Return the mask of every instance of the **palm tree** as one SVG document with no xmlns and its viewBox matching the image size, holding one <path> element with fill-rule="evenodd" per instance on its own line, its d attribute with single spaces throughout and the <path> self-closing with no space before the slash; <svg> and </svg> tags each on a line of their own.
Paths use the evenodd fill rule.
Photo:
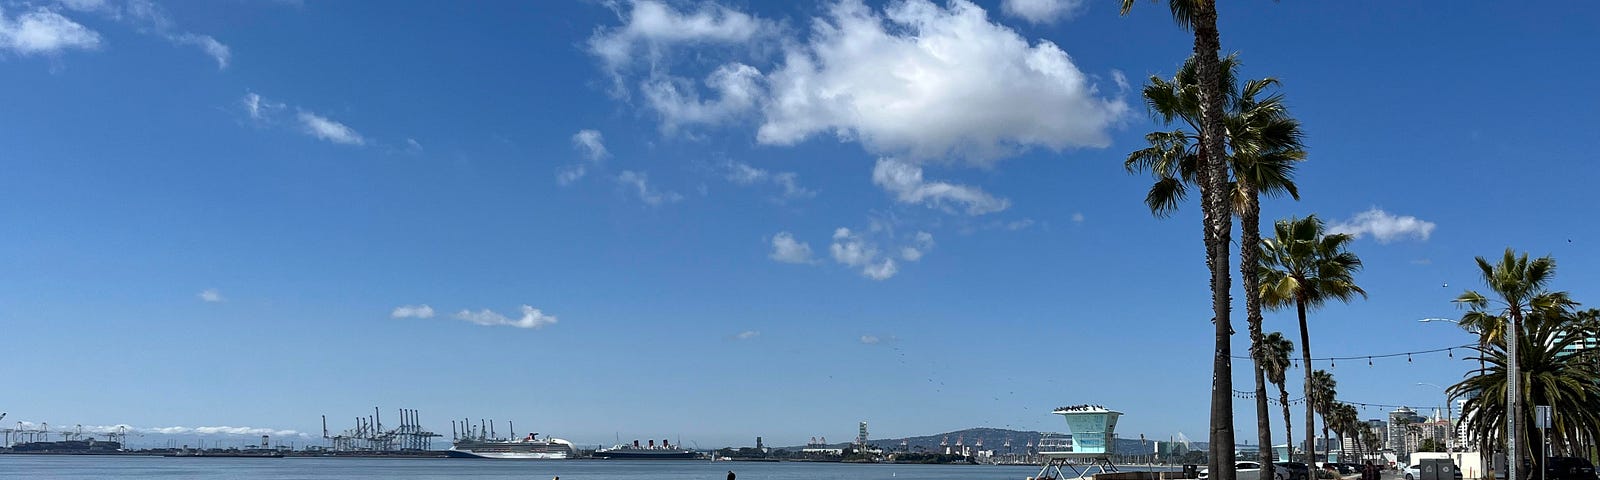
<svg viewBox="0 0 1600 480">
<path fill-rule="evenodd" d="M 1289 450 L 1286 459 L 1291 457 L 1293 444 L 1291 415 L 1289 407 L 1290 403 L 1286 387 L 1286 374 L 1291 365 L 1289 358 L 1290 353 L 1294 351 L 1294 344 L 1279 332 L 1271 332 L 1263 337 L 1263 341 L 1254 349 L 1257 356 L 1256 361 L 1261 364 L 1265 374 L 1270 382 L 1278 387 L 1280 395 L 1278 403 L 1281 405 L 1286 435 L 1286 445 Z M 1274 478 L 1267 476 L 1268 472 L 1266 465 L 1273 462 L 1263 463 L 1263 472 L 1261 478 Z M 1270 449 L 1270 442 L 1263 445 Z"/>
<path fill-rule="evenodd" d="M 1353 441 L 1359 442 L 1359 434 L 1361 426 L 1356 409 L 1353 405 L 1341 402 L 1335 404 L 1331 411 L 1333 418 L 1334 430 L 1339 436 L 1341 440 L 1340 449 L 1341 462 L 1346 462 L 1347 450 Z"/>
<path fill-rule="evenodd" d="M 1307 312 L 1332 300 L 1348 302 L 1358 295 L 1365 297 L 1365 290 L 1353 283 L 1353 274 L 1361 269 L 1361 260 L 1345 248 L 1354 238 L 1345 234 L 1327 234 L 1321 221 L 1314 215 L 1299 219 L 1278 220 L 1274 226 L 1274 237 L 1261 241 L 1262 265 L 1258 273 L 1261 279 L 1261 300 L 1266 307 L 1275 310 L 1294 305 L 1299 319 L 1301 359 L 1305 368 L 1305 394 L 1308 401 L 1317 398 L 1313 386 Z M 1308 436 L 1314 429 L 1313 407 L 1307 406 L 1305 419 Z M 1314 452 L 1307 452 L 1307 464 L 1314 464 Z"/>
<path fill-rule="evenodd" d="M 1210 406 L 1210 443 L 1209 470 L 1216 480 L 1235 480 L 1236 474 L 1234 446 L 1236 442 L 1233 430 L 1231 349 L 1230 338 L 1232 334 L 1228 245 L 1231 234 L 1231 218 L 1223 193 L 1228 175 L 1224 152 L 1223 74 L 1219 60 L 1220 44 L 1215 0 L 1168 0 L 1169 11 L 1180 28 L 1193 32 L 1199 90 L 1203 165 L 1198 176 L 1203 207 L 1203 226 L 1212 297 L 1214 330 L 1213 383 Z M 1121 15 L 1127 15 L 1135 0 L 1121 0 Z"/>
<path fill-rule="evenodd" d="M 1292 179 L 1295 163 L 1305 158 L 1299 122 L 1289 115 L 1281 94 L 1262 95 L 1279 82 L 1273 78 L 1250 80 L 1237 90 L 1235 70 L 1239 64 L 1236 54 L 1221 59 L 1224 88 L 1228 96 L 1226 104 L 1226 151 L 1230 168 L 1238 178 L 1228 184 L 1230 203 L 1241 218 L 1241 267 L 1245 291 L 1258 292 L 1258 252 L 1253 246 L 1259 244 L 1259 196 L 1288 195 L 1298 200 L 1298 190 Z M 1151 112 L 1166 124 L 1179 123 L 1187 128 L 1154 132 L 1145 136 L 1150 146 L 1130 153 L 1124 165 L 1130 172 L 1149 171 L 1156 179 L 1145 199 L 1148 208 L 1159 218 L 1175 212 L 1202 171 L 1198 127 L 1200 116 L 1196 60 L 1192 56 L 1169 81 L 1152 75 L 1142 93 Z M 1265 379 L 1259 362 L 1253 362 L 1259 440 L 1262 445 L 1271 445 L 1271 435 Z M 1258 295 L 1246 295 L 1247 318 L 1252 346 L 1259 344 L 1262 337 L 1260 300 Z M 1263 476 L 1271 475 L 1271 452 L 1262 450 L 1260 461 L 1265 466 Z"/>
<path fill-rule="evenodd" d="M 1558 439 L 1574 433 L 1593 439 L 1596 426 L 1600 426 L 1600 417 L 1591 405 L 1600 400 L 1600 389 L 1594 383 L 1595 368 L 1576 355 L 1560 355 L 1551 345 L 1568 345 L 1583 338 L 1574 329 L 1582 315 L 1571 312 L 1577 304 L 1564 292 L 1551 292 L 1546 288 L 1555 274 L 1555 260 L 1548 256 L 1530 260 L 1526 253 L 1518 255 L 1509 247 L 1495 265 L 1483 257 L 1476 258 L 1481 275 L 1493 298 L 1472 290 L 1465 292 L 1454 301 L 1470 310 L 1462 316 L 1461 323 L 1477 326 L 1480 333 L 1479 359 L 1489 365 L 1482 372 L 1451 387 L 1456 393 L 1479 392 L 1477 398 L 1469 400 L 1464 408 L 1475 413 L 1469 421 L 1486 442 L 1503 441 L 1512 458 L 1508 459 L 1508 477 L 1516 479 L 1522 459 L 1533 450 L 1525 440 L 1524 426 L 1532 417 L 1524 406 L 1526 401 L 1536 401 L 1543 405 L 1578 402 L 1576 410 L 1562 410 Z"/>
<path fill-rule="evenodd" d="M 1323 417 L 1323 429 L 1322 427 L 1325 453 L 1327 448 L 1331 443 L 1329 433 L 1331 420 L 1334 413 L 1337 382 L 1328 371 L 1318 369 L 1312 373 L 1311 378 L 1312 385 L 1309 390 L 1313 394 L 1308 396 L 1307 407 L 1308 411 L 1314 411 Z M 1315 441 L 1307 440 L 1312 452 L 1312 459 L 1315 460 Z M 1307 465 L 1316 465 L 1309 461 Z"/>
</svg>

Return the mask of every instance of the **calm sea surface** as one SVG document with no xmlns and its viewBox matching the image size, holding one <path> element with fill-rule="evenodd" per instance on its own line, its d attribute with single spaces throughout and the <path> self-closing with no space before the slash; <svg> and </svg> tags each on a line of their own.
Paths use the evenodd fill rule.
<svg viewBox="0 0 1600 480">
<path fill-rule="evenodd" d="M 727 470 L 735 471 L 739 480 L 1019 480 L 1038 473 L 1038 467 L 1012 466 L 861 464 L 668 461 L 504 461 L 461 459 L 399 459 L 287 458 L 279 459 L 0 455 L 0 479 L 93 479 L 116 478 L 145 479 L 455 479 L 529 479 L 546 480 L 559 475 L 564 480 L 725 480 Z"/>
</svg>

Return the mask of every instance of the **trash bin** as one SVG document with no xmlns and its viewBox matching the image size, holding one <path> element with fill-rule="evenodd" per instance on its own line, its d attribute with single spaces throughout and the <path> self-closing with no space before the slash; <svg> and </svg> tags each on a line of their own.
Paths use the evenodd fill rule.
<svg viewBox="0 0 1600 480">
<path fill-rule="evenodd" d="M 1454 480 L 1454 473 L 1455 467 L 1453 461 L 1449 459 L 1422 459 L 1418 466 L 1420 478 L 1415 480 Z"/>
<path fill-rule="evenodd" d="M 1199 474 L 1199 466 L 1195 464 L 1183 464 L 1183 478 L 1189 479 L 1193 479 L 1198 478 Z"/>
</svg>

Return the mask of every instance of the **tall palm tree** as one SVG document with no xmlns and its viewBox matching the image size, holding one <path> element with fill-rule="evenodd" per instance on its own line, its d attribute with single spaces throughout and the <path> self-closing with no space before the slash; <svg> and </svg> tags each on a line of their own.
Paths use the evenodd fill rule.
<svg viewBox="0 0 1600 480">
<path fill-rule="evenodd" d="M 1228 175 L 1224 152 L 1223 75 L 1219 60 L 1220 44 L 1215 0 L 1168 0 L 1168 6 L 1174 20 L 1181 28 L 1193 32 L 1201 116 L 1200 128 L 1204 153 L 1200 179 L 1207 264 L 1210 272 L 1214 327 L 1213 380 L 1210 407 L 1210 443 L 1209 470 L 1216 480 L 1236 480 L 1232 401 L 1231 336 L 1231 279 L 1227 246 L 1230 242 L 1232 223 L 1223 192 Z M 1121 15 L 1127 15 L 1135 0 L 1121 0 Z"/>
<path fill-rule="evenodd" d="M 1542 380 L 1537 377 L 1548 349 L 1543 343 L 1529 344 L 1528 338 L 1554 340 L 1553 332 L 1575 324 L 1571 310 L 1577 305 L 1565 292 L 1549 292 L 1546 287 L 1555 275 L 1556 263 L 1552 257 L 1546 256 L 1530 260 L 1526 252 L 1519 255 L 1508 247 L 1498 262 L 1492 265 L 1483 257 L 1475 257 L 1484 282 L 1493 298 L 1472 290 L 1465 291 L 1454 302 L 1470 309 L 1463 315 L 1461 323 L 1480 326 L 1480 359 L 1490 364 L 1486 370 L 1452 387 L 1461 392 L 1476 391 L 1481 393 L 1477 399 L 1469 400 L 1466 408 L 1476 411 L 1473 420 L 1478 422 L 1480 438 L 1501 438 L 1512 458 L 1508 459 L 1508 477 L 1516 480 L 1521 462 L 1530 451 L 1524 428 L 1530 418 L 1524 400 L 1564 401 L 1576 393 L 1563 393 L 1550 384 L 1560 385 L 1566 383 L 1561 373 L 1575 370 L 1551 358 L 1553 371 Z M 1483 410 L 1497 402 L 1502 410 L 1498 412 Z M 1506 429 L 1503 436 L 1490 435 L 1501 425 Z M 1563 335 L 1575 342 L 1577 335 Z M 1525 377 L 1531 385 L 1520 385 Z M 1579 382 L 1592 386 L 1593 380 Z M 1514 371 L 1521 373 L 1517 375 L 1506 374 Z"/>
<path fill-rule="evenodd" d="M 1265 374 L 1270 382 L 1278 387 L 1280 396 L 1278 402 L 1282 408 L 1288 453 L 1286 459 L 1291 458 L 1294 443 L 1292 437 L 1292 427 L 1289 398 L 1286 387 L 1286 374 L 1291 365 L 1289 358 L 1294 349 L 1294 344 L 1279 332 L 1271 332 L 1263 337 L 1263 341 L 1255 349 L 1257 360 L 1262 366 Z M 1267 476 L 1266 464 L 1273 463 L 1269 461 L 1263 464 L 1262 478 L 1274 478 Z M 1270 442 L 1263 445 L 1270 449 Z"/>
<path fill-rule="evenodd" d="M 1304 386 L 1307 401 L 1317 398 L 1313 388 L 1307 312 L 1332 300 L 1348 302 L 1358 296 L 1365 297 L 1365 291 L 1354 283 L 1353 276 L 1361 267 L 1360 259 L 1345 249 L 1354 238 L 1345 234 L 1327 234 L 1322 221 L 1314 215 L 1303 218 L 1280 220 L 1274 224 L 1274 237 L 1262 240 L 1262 265 L 1258 273 L 1261 279 L 1261 296 L 1264 306 L 1274 310 L 1294 306 L 1298 315 L 1301 357 L 1305 372 Z M 1315 427 L 1313 409 L 1308 406 L 1305 417 L 1308 438 Z M 1314 464 L 1314 452 L 1307 452 L 1307 464 Z"/>
<path fill-rule="evenodd" d="M 1222 58 L 1223 85 L 1226 95 L 1226 156 L 1236 179 L 1228 184 L 1229 201 L 1241 219 L 1241 269 L 1245 292 L 1258 292 L 1258 259 L 1260 196 L 1288 195 L 1298 200 L 1297 186 L 1291 181 L 1295 164 L 1305 158 L 1300 123 L 1289 114 L 1280 93 L 1265 93 L 1279 84 L 1275 78 L 1252 79 L 1236 89 L 1237 54 Z M 1192 56 L 1169 81 L 1153 75 L 1142 92 L 1150 111 L 1169 125 L 1177 123 L 1183 126 L 1175 130 L 1153 132 L 1145 136 L 1150 146 L 1130 153 L 1124 164 L 1130 172 L 1149 171 L 1156 180 L 1144 199 L 1153 214 L 1163 218 L 1176 210 L 1202 171 L 1197 61 Z M 1252 364 L 1254 374 L 1258 439 L 1262 445 L 1271 445 L 1271 435 L 1266 386 L 1260 362 Z M 1252 348 L 1262 341 L 1261 303 L 1258 295 L 1246 295 L 1246 310 Z M 1262 449 L 1260 461 L 1264 466 L 1263 477 L 1271 475 L 1272 452 Z"/>
<path fill-rule="evenodd" d="M 1314 411 L 1323 418 L 1323 427 L 1324 452 L 1332 442 L 1329 434 L 1330 422 L 1333 418 L 1336 403 L 1334 399 L 1337 394 L 1337 383 L 1331 374 L 1325 370 L 1318 369 L 1313 372 L 1311 378 L 1312 384 L 1310 390 L 1313 394 L 1308 397 L 1307 407 L 1308 411 Z M 1315 441 L 1308 441 L 1312 451 L 1312 459 L 1315 460 Z M 1309 461 L 1307 465 L 1316 465 Z"/>
</svg>

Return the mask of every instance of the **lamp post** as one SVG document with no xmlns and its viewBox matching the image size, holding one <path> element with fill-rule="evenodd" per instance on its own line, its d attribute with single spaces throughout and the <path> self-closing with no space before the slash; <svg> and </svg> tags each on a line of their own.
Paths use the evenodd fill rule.
<svg viewBox="0 0 1600 480">
<path fill-rule="evenodd" d="M 1445 394 L 1445 404 L 1447 411 L 1447 425 L 1448 433 L 1445 439 L 1445 447 L 1448 452 L 1453 452 L 1453 444 L 1452 440 L 1455 435 L 1456 421 L 1453 412 L 1452 398 L 1450 396 L 1448 391 L 1443 387 L 1436 384 L 1424 382 L 1417 382 L 1416 386 L 1430 386 L 1438 389 Z"/>
<path fill-rule="evenodd" d="M 1487 340 L 1481 330 L 1474 328 L 1470 332 L 1478 335 L 1479 339 L 1478 345 L 1480 350 L 1479 361 L 1480 365 L 1479 370 L 1479 376 L 1483 375 L 1486 370 L 1485 362 L 1482 350 L 1487 348 Z M 1488 468 L 1488 459 L 1483 456 L 1489 452 L 1484 448 L 1478 448 L 1479 456 L 1480 460 L 1479 465 L 1479 474 L 1481 477 Z M 1430 317 L 1417 320 L 1422 323 L 1441 322 L 1453 324 L 1459 326 L 1461 321 L 1453 319 L 1436 317 Z M 1516 471 L 1514 466 L 1510 466 L 1510 471 L 1513 475 L 1513 480 Z M 1512 357 L 1511 364 L 1514 370 L 1515 359 Z M 1449 406 L 1450 399 L 1447 392 L 1447 406 Z M 1457 432 L 1451 432 L 1453 437 Z M 1510 458 L 1515 459 L 1514 454 Z M 1508 465 L 1515 461 L 1511 460 Z M 1512 431 L 1516 431 L 1513 426 Z M 1454 420 L 1452 412 L 1452 420 Z M 1512 445 L 1515 445 L 1514 440 Z"/>
</svg>

